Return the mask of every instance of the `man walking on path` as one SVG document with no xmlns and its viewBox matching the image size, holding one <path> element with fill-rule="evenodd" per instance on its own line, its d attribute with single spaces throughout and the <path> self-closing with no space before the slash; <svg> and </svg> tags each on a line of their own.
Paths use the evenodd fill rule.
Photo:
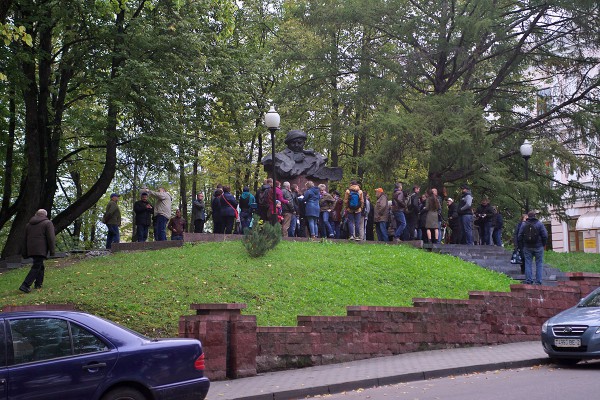
<svg viewBox="0 0 600 400">
<path fill-rule="evenodd" d="M 30 220 L 25 229 L 25 245 L 23 253 L 23 257 L 31 257 L 33 260 L 33 264 L 28 274 L 18 290 L 28 294 L 31 290 L 31 285 L 34 284 L 36 289 L 41 289 L 44 278 L 44 261 L 49 253 L 52 257 L 55 253 L 55 232 L 53 224 L 47 217 L 47 211 L 40 208 Z"/>
<path fill-rule="evenodd" d="M 107 205 L 106 211 L 103 217 L 103 221 L 107 226 L 108 229 L 106 245 L 106 249 L 110 249 L 113 243 L 120 243 L 120 236 L 119 227 L 121 224 L 121 213 L 117 203 L 119 198 L 119 195 L 113 192 L 110 196 L 110 200 Z"/>
<path fill-rule="evenodd" d="M 172 200 L 172 196 L 166 191 L 164 187 L 160 187 L 158 191 L 155 191 L 144 188 L 143 190 L 152 196 L 156 198 L 156 201 L 154 209 L 154 214 L 156 219 L 155 232 L 155 241 L 163 241 L 167 240 L 166 231 L 167 224 L 171 216 Z"/>
<path fill-rule="evenodd" d="M 526 277 L 525 284 L 532 284 L 541 285 L 543 276 L 543 257 L 544 251 L 548 238 L 548 234 L 546 229 L 542 222 L 537 219 L 535 211 L 529 211 L 527 220 L 520 226 L 518 237 L 519 247 L 522 247 L 525 261 L 525 275 Z M 532 263 L 534 256 L 536 263 L 536 274 L 535 281 L 533 280 Z"/>
</svg>

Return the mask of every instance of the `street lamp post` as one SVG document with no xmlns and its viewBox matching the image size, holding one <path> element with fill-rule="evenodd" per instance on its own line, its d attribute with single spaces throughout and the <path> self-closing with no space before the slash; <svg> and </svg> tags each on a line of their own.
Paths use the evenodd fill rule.
<svg viewBox="0 0 600 400">
<path fill-rule="evenodd" d="M 271 139 L 272 155 L 272 180 L 273 178 L 272 193 L 273 209 L 270 216 L 271 224 L 275 225 L 278 221 L 277 222 L 276 203 L 276 179 L 275 156 L 275 132 L 279 129 L 280 121 L 280 116 L 275 109 L 275 108 L 272 104 L 270 108 L 265 115 L 264 121 L 266 126 L 270 132 Z"/>
<path fill-rule="evenodd" d="M 525 180 L 527 183 L 528 179 L 528 169 L 529 171 L 528 165 L 529 159 L 532 155 L 533 149 L 532 145 L 530 141 L 526 139 L 522 145 L 520 147 L 520 152 L 525 162 Z M 529 198 L 528 194 L 526 195 L 525 212 L 528 213 L 529 211 Z"/>
</svg>

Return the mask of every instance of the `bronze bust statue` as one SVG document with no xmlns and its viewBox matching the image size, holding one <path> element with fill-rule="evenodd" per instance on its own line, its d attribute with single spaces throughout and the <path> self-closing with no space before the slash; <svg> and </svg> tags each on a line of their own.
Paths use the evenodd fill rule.
<svg viewBox="0 0 600 400">
<path fill-rule="evenodd" d="M 342 169 L 326 167 L 327 157 L 310 149 L 305 150 L 304 146 L 307 137 L 306 133 L 300 130 L 292 130 L 286 134 L 285 142 L 288 147 L 284 150 L 275 154 L 276 162 L 276 174 L 278 178 L 285 179 L 292 179 L 299 176 L 305 176 L 309 178 L 315 179 L 336 181 L 342 179 Z M 267 155 L 261 161 L 267 171 L 272 170 L 272 159 L 271 155 Z"/>
</svg>

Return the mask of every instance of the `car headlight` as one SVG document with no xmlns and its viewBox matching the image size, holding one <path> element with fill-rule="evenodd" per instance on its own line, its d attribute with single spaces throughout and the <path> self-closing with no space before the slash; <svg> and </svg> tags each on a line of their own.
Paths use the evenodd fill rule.
<svg viewBox="0 0 600 400">
<path fill-rule="evenodd" d="M 599 326 L 595 332 L 596 334 L 600 334 L 600 328 Z"/>
<path fill-rule="evenodd" d="M 547 333 L 548 325 L 548 321 L 547 321 L 543 323 L 542 328 L 542 333 L 546 334 Z"/>
</svg>

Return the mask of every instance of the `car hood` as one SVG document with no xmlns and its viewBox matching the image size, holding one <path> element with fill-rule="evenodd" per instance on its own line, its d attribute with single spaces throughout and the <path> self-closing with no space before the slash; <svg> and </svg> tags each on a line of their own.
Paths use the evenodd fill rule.
<svg viewBox="0 0 600 400">
<path fill-rule="evenodd" d="M 600 326 L 600 307 L 573 307 L 562 312 L 553 317 L 548 322 L 553 325 L 577 325 Z"/>
</svg>

